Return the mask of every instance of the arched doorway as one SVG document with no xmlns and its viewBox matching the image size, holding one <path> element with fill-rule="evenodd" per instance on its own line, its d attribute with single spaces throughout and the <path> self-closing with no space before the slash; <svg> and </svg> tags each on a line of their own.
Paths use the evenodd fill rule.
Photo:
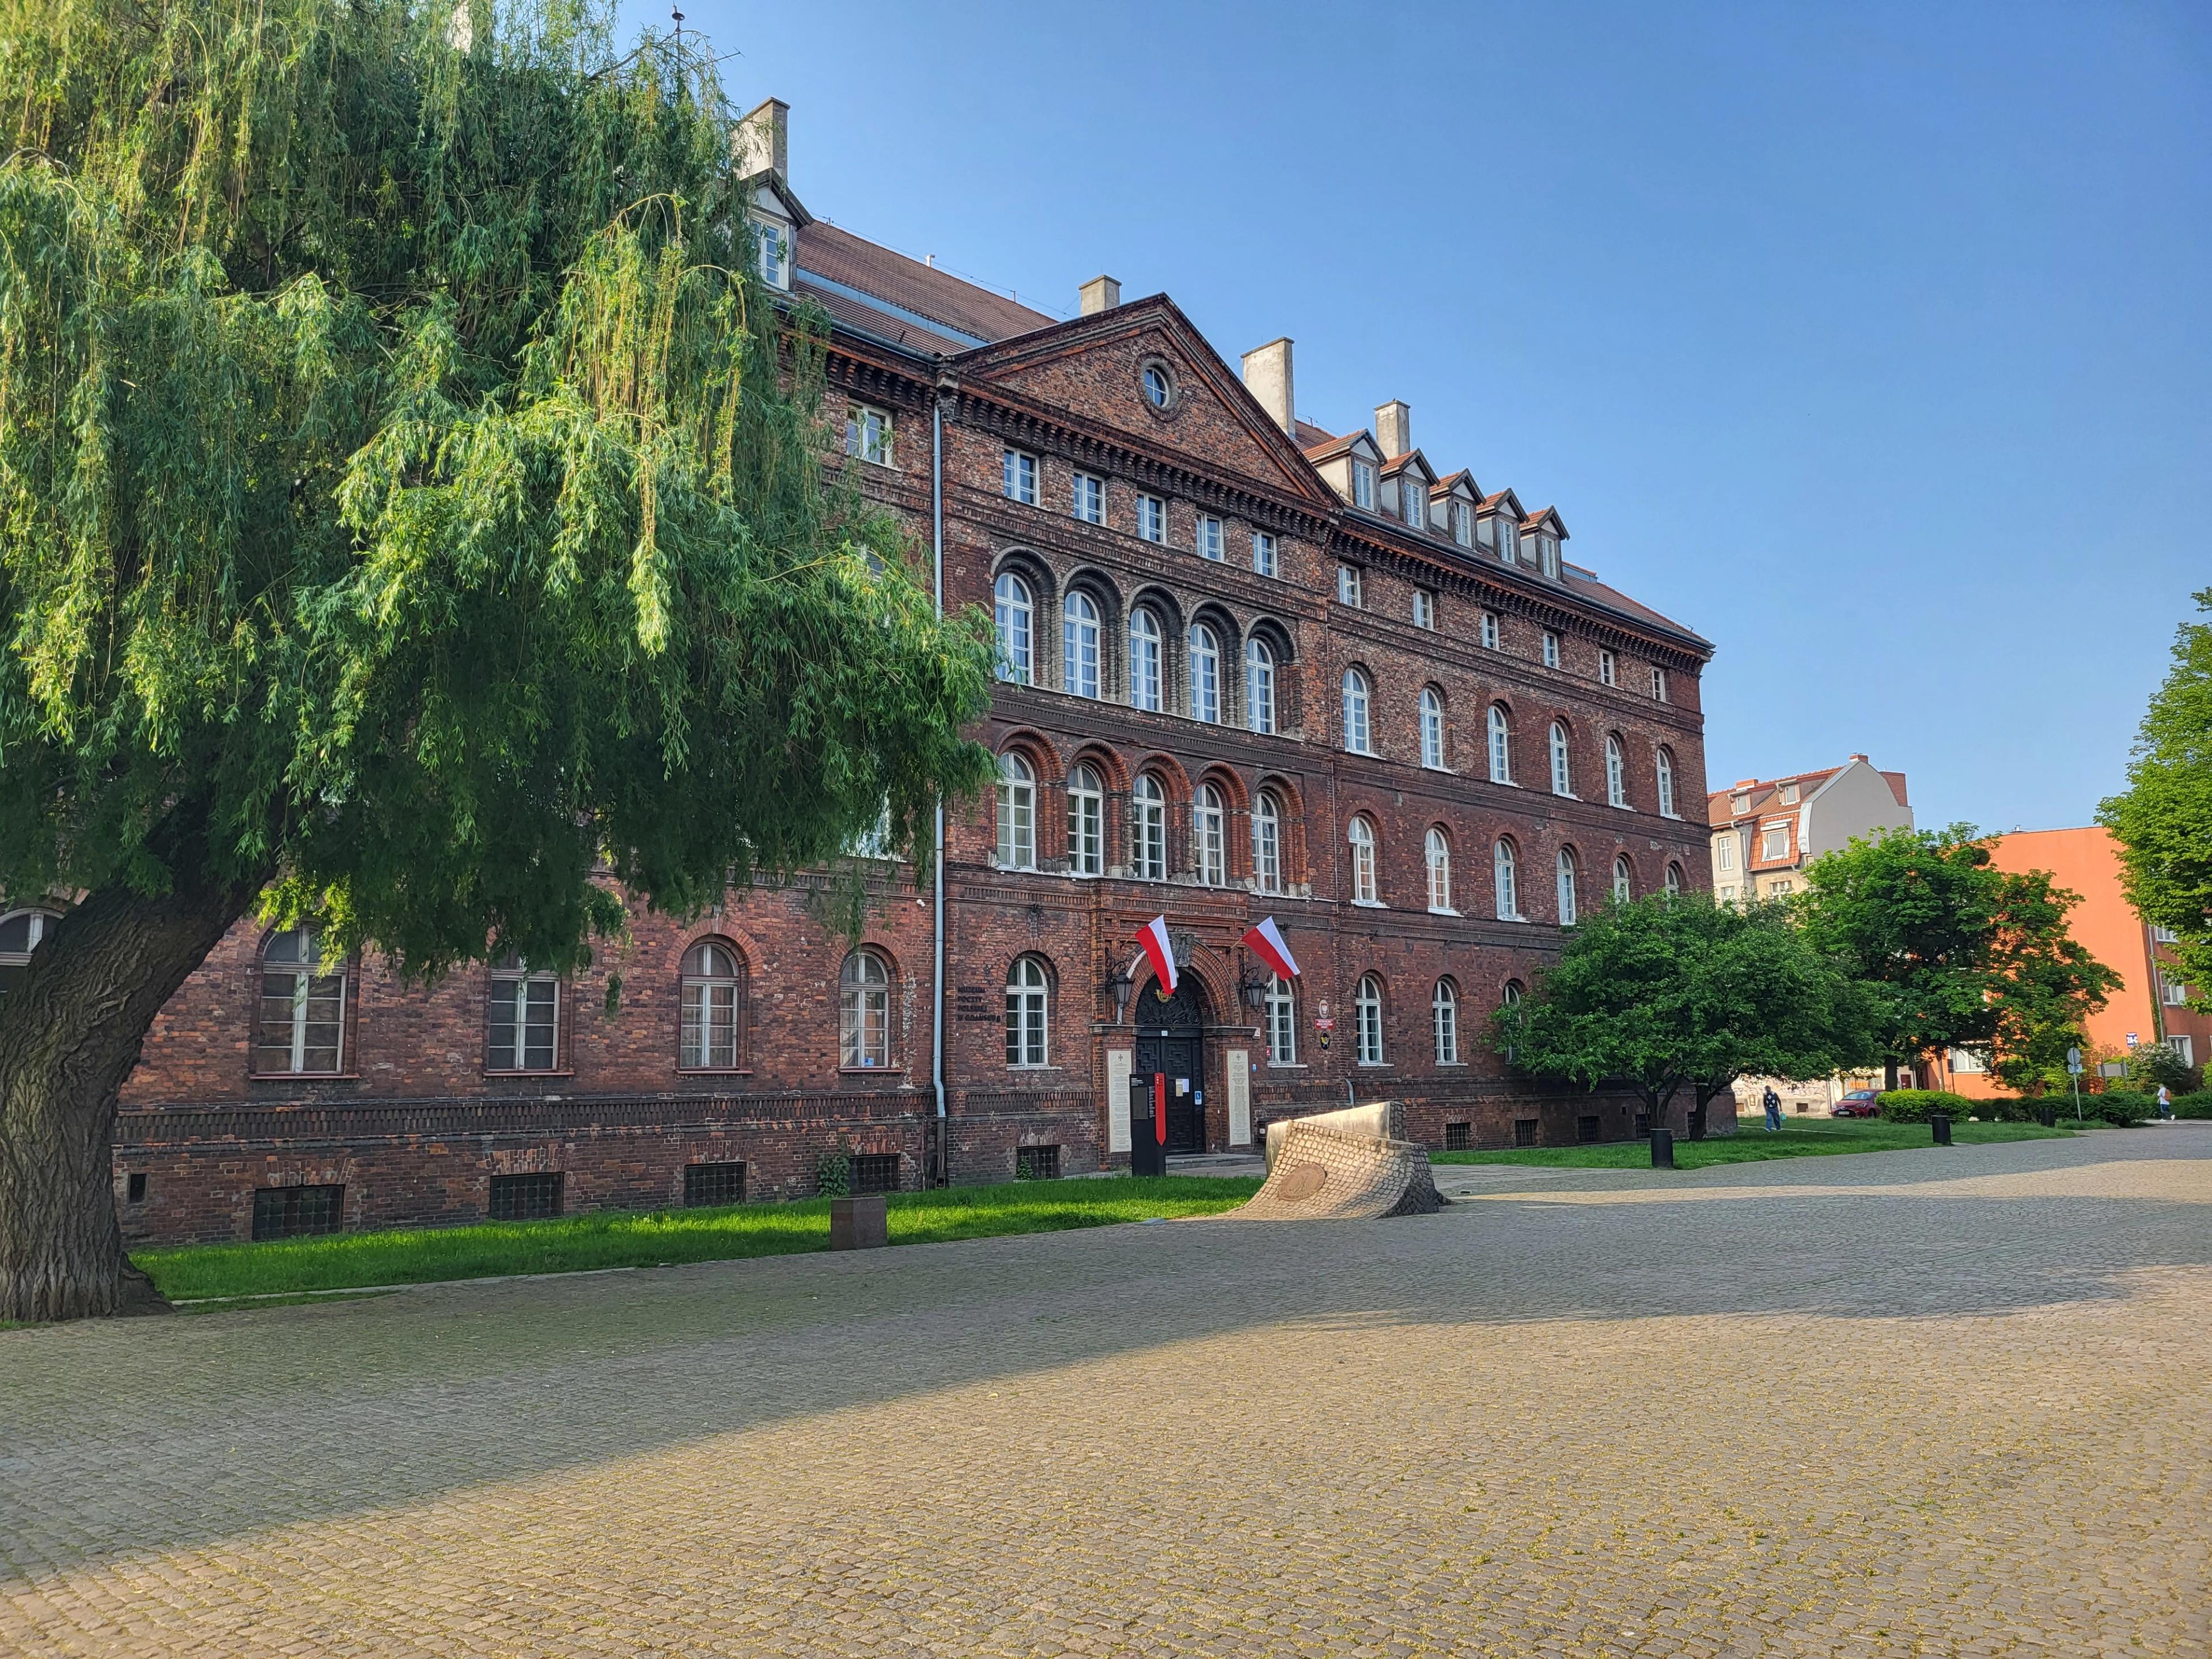
<svg viewBox="0 0 2212 1659">
<path fill-rule="evenodd" d="M 1133 1073 L 1139 1079 L 1148 1079 L 1157 1073 L 1166 1077 L 1168 1152 L 1203 1152 L 1206 1149 L 1203 1047 L 1204 997 L 1196 974 L 1184 971 L 1173 997 L 1160 998 L 1157 979 L 1147 982 L 1137 1002 Z"/>
</svg>

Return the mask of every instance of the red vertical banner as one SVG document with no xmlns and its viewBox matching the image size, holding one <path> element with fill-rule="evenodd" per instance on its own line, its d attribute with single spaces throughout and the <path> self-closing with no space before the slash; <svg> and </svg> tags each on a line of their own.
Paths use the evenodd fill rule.
<svg viewBox="0 0 2212 1659">
<path fill-rule="evenodd" d="M 1164 1073 L 1155 1073 L 1154 1080 L 1155 1133 L 1157 1144 L 1164 1147 L 1167 1136 L 1166 1077 Z"/>
</svg>

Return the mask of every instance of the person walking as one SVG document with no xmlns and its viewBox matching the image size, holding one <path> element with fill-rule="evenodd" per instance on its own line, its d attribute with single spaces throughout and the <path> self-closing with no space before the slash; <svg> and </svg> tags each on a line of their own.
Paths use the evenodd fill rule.
<svg viewBox="0 0 2212 1659">
<path fill-rule="evenodd" d="M 1763 1103 L 1765 1116 L 1765 1127 L 1768 1132 L 1777 1132 L 1782 1128 L 1781 1106 L 1783 1102 L 1771 1085 L 1765 1091 Z"/>
<path fill-rule="evenodd" d="M 2171 1121 L 2174 1119 L 2169 1087 L 2162 1082 L 2158 1088 L 2156 1098 L 2159 1115 L 2162 1121 Z"/>
</svg>

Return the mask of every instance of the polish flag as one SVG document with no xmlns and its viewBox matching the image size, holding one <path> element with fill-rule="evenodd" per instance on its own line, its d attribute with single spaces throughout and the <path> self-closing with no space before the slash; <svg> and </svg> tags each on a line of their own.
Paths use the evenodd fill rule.
<svg viewBox="0 0 2212 1659">
<path fill-rule="evenodd" d="M 1176 971 L 1164 915 L 1156 917 L 1141 929 L 1137 936 L 1158 976 L 1163 997 L 1174 995 L 1176 984 Z"/>
<path fill-rule="evenodd" d="M 1298 976 L 1298 967 L 1273 918 L 1271 915 L 1249 929 L 1241 940 L 1243 946 L 1255 953 L 1271 966 L 1278 976 L 1287 980 Z"/>
</svg>

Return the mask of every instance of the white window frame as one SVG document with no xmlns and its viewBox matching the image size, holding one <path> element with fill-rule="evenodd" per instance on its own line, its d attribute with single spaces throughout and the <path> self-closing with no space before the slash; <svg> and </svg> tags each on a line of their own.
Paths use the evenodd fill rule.
<svg viewBox="0 0 2212 1659">
<path fill-rule="evenodd" d="M 276 933 L 264 944 L 259 957 L 260 1011 L 253 1059 L 256 1076 L 334 1076 L 345 1072 L 349 975 L 343 960 L 332 963 L 323 957 L 321 933 L 310 926 Z M 273 1068 L 266 1063 L 272 1004 L 285 1009 L 282 1027 L 287 1033 L 284 1065 Z M 328 1066 L 308 1066 L 309 1035 L 319 1027 L 334 1028 L 332 1042 L 326 1045 L 333 1059 Z M 21 954 L 24 966 L 43 936 L 49 913 L 32 910 L 28 951 Z M 295 940 L 294 960 L 272 962 L 269 952 L 283 939 Z M 335 999 L 335 1018 L 318 1020 L 310 1018 L 319 1002 L 327 1006 Z M 290 981 L 290 989 L 271 995 L 270 981 Z"/>
<path fill-rule="evenodd" d="M 1786 822 L 1761 825 L 1759 861 L 1769 862 L 1788 859 L 1790 842 L 1790 826 Z"/>
<path fill-rule="evenodd" d="M 1416 586 L 1413 597 L 1413 620 L 1415 626 L 1432 632 L 1436 627 L 1436 597 L 1431 590 Z"/>
<path fill-rule="evenodd" d="M 1141 774 L 1133 785 L 1131 799 L 1131 854 L 1133 878 L 1139 879 L 1165 880 L 1168 874 L 1166 820 L 1167 799 L 1164 788 L 1151 774 Z"/>
<path fill-rule="evenodd" d="M 1351 608 L 1364 608 L 1364 575 L 1359 567 L 1346 562 L 1340 562 L 1338 568 L 1337 599 L 1339 603 Z"/>
<path fill-rule="evenodd" d="M 750 216 L 755 234 L 758 274 L 764 283 L 781 292 L 789 290 L 793 258 L 793 228 L 787 221 L 761 214 Z"/>
<path fill-rule="evenodd" d="M 1276 687 L 1276 667 L 1273 648 L 1264 639 L 1255 635 L 1247 640 L 1245 650 L 1245 708 L 1247 728 L 1259 734 L 1273 734 L 1277 731 Z"/>
<path fill-rule="evenodd" d="M 1006 498 L 1032 506 L 1037 503 L 1042 466 L 1036 455 L 1008 446 L 1002 453 L 1002 493 Z"/>
<path fill-rule="evenodd" d="M 1627 902 L 1632 896 L 1632 868 L 1627 857 L 1624 854 L 1617 857 L 1614 862 L 1612 892 L 1615 902 Z"/>
<path fill-rule="evenodd" d="M 1201 514 L 1196 518 L 1194 537 L 1196 550 L 1200 556 L 1217 562 L 1224 561 L 1225 529 L 1222 520 L 1217 516 Z"/>
<path fill-rule="evenodd" d="M 1524 919 L 1517 908 L 1517 854 L 1511 842 L 1502 837 L 1493 843 L 1493 897 L 1497 919 L 1504 921 L 1518 921 Z"/>
<path fill-rule="evenodd" d="M 1409 471 L 1401 475 L 1400 484 L 1401 518 L 1409 528 L 1425 532 L 1429 523 L 1427 488 Z"/>
<path fill-rule="evenodd" d="M 1432 1026 L 1437 1064 L 1442 1067 L 1462 1064 L 1459 1049 L 1457 992 L 1449 978 L 1439 977 L 1432 994 Z"/>
<path fill-rule="evenodd" d="M 1563 928 L 1576 926 L 1579 917 L 1578 896 L 1578 863 L 1571 848 L 1561 848 L 1558 853 L 1556 861 L 1556 880 L 1559 922 Z"/>
<path fill-rule="evenodd" d="M 1158 615 L 1149 606 L 1139 605 L 1131 610 L 1129 627 L 1129 706 L 1150 712 L 1160 712 L 1164 709 L 1165 653 L 1164 629 Z"/>
<path fill-rule="evenodd" d="M 1225 835 L 1227 811 L 1217 787 L 1203 783 L 1193 797 L 1193 863 L 1199 885 L 1222 888 L 1228 884 Z"/>
<path fill-rule="evenodd" d="M 1650 670 L 1650 693 L 1652 699 L 1663 703 L 1668 701 L 1666 672 L 1663 668 L 1655 665 Z"/>
<path fill-rule="evenodd" d="M 1023 685 L 1034 684 L 1034 629 L 1036 599 L 1027 580 L 1014 570 L 1003 570 L 994 580 L 994 625 L 1000 659 L 997 678 L 1004 683 Z"/>
<path fill-rule="evenodd" d="M 533 971 L 512 954 L 491 969 L 487 1034 L 486 1071 L 500 1074 L 553 1073 L 561 1071 L 562 1027 L 564 1015 L 562 989 L 558 977 L 549 971 Z M 502 1066 L 493 1063 L 493 1053 L 502 1013 L 513 1033 L 509 1045 L 512 1064 Z M 548 1058 L 544 1065 L 530 1064 L 531 1033 L 534 1027 L 545 1030 Z M 532 991 L 550 987 L 543 1001 L 549 1016 L 543 1021 L 533 1019 L 539 1000 Z"/>
<path fill-rule="evenodd" d="M 849 952 L 840 970 L 840 1065 L 843 1070 L 889 1070 L 891 1053 L 890 976 L 888 963 L 873 950 L 864 947 Z"/>
<path fill-rule="evenodd" d="M 1017 958 L 1010 969 L 1005 992 L 1007 1060 L 1008 1069 L 1037 1069 L 1049 1066 L 1049 976 L 1042 963 L 1026 955 Z"/>
<path fill-rule="evenodd" d="M 1105 521 L 1106 482 L 1102 477 L 1078 471 L 1073 476 L 1071 489 L 1071 514 L 1079 521 L 1103 525 Z"/>
<path fill-rule="evenodd" d="M 1063 690 L 1072 695 L 1096 700 L 1102 695 L 1103 660 L 1103 614 L 1096 599 L 1080 588 L 1069 591 L 1063 604 Z"/>
<path fill-rule="evenodd" d="M 1512 783 L 1510 744 L 1511 738 L 1510 718 L 1502 704 L 1493 703 L 1489 708 L 1486 718 L 1489 773 L 1490 781 L 1510 787 Z"/>
<path fill-rule="evenodd" d="M 1676 808 L 1674 760 L 1669 750 L 1662 746 L 1655 750 L 1655 774 L 1659 814 L 1663 817 L 1677 818 L 1680 815 Z"/>
<path fill-rule="evenodd" d="M 1626 782 L 1625 752 L 1618 736 L 1608 734 L 1606 749 L 1607 803 L 1616 808 L 1626 808 L 1630 805 Z"/>
<path fill-rule="evenodd" d="M 1451 853 L 1449 838 L 1440 826 L 1432 826 L 1425 833 L 1424 848 L 1429 911 L 1435 915 L 1457 915 L 1452 899 Z"/>
<path fill-rule="evenodd" d="M 1371 742 L 1371 684 L 1364 672 L 1357 667 L 1346 667 L 1341 680 L 1343 741 L 1346 752 L 1362 755 L 1373 755 Z"/>
<path fill-rule="evenodd" d="M 1450 502 L 1449 512 L 1453 541 L 1462 547 L 1470 547 L 1474 544 L 1473 516 L 1469 504 L 1463 501 L 1455 500 Z"/>
<path fill-rule="evenodd" d="M 1095 769 L 1087 763 L 1078 764 L 1070 774 L 1068 789 L 1069 872 L 1083 878 L 1104 875 L 1104 794 L 1103 782 Z"/>
<path fill-rule="evenodd" d="M 1599 654 L 1599 678 L 1601 684 L 1610 687 L 1615 686 L 1617 683 L 1617 659 L 1615 653 L 1609 648 L 1601 648 Z"/>
<path fill-rule="evenodd" d="M 1035 770 L 1023 755 L 1011 749 L 1000 756 L 997 788 L 996 861 L 1001 870 L 1033 871 L 1037 867 L 1036 837 L 1036 779 Z"/>
<path fill-rule="evenodd" d="M 733 946 L 720 938 L 697 940 L 686 953 L 680 975 L 679 1069 L 687 1072 L 726 1072 L 738 1069 L 745 984 L 742 964 Z M 727 959 L 727 971 L 720 971 L 723 958 Z"/>
<path fill-rule="evenodd" d="M 1494 651 L 1500 649 L 1500 623 L 1496 612 L 1486 611 L 1481 615 L 1480 628 L 1480 642 L 1484 648 Z"/>
<path fill-rule="evenodd" d="M 1138 533 L 1140 538 L 1164 546 L 1169 539 L 1168 504 L 1164 498 L 1139 491 L 1137 499 Z"/>
<path fill-rule="evenodd" d="M 1273 976 L 1265 993 L 1264 1014 L 1266 1039 L 1270 1065 L 1288 1066 L 1297 1065 L 1297 1009 L 1295 984 L 1279 976 Z"/>
<path fill-rule="evenodd" d="M 1378 976 L 1371 973 L 1363 975 L 1358 982 L 1354 1001 L 1357 1064 L 1363 1066 L 1384 1066 L 1382 989 Z"/>
<path fill-rule="evenodd" d="M 1273 792 L 1262 790 L 1255 799 L 1252 817 L 1254 884 L 1260 893 L 1273 896 L 1282 893 L 1282 855 L 1281 808 Z"/>
<path fill-rule="evenodd" d="M 1723 872 L 1732 872 L 1735 868 L 1735 833 L 1731 830 L 1720 837 L 1716 843 L 1716 868 Z"/>
<path fill-rule="evenodd" d="M 1370 464 L 1355 457 L 1352 461 L 1352 505 L 1371 512 L 1375 507 L 1376 475 L 1375 468 Z"/>
<path fill-rule="evenodd" d="M 890 411 L 856 402 L 848 404 L 846 440 L 846 455 L 878 465 L 894 468 L 894 417 Z"/>
<path fill-rule="evenodd" d="M 1670 896 L 1679 896 L 1684 890 L 1683 876 L 1680 865 L 1670 861 L 1666 867 L 1664 880 L 1665 891 Z"/>
<path fill-rule="evenodd" d="M 1278 575 L 1278 549 L 1276 538 L 1273 533 L 1256 530 L 1252 532 L 1252 568 L 1255 573 L 1268 578 Z"/>
<path fill-rule="evenodd" d="M 1558 797 L 1575 799 L 1572 783 L 1571 740 L 1563 722 L 1555 721 L 1551 724 L 1548 735 L 1552 792 Z"/>
<path fill-rule="evenodd" d="M 1219 724 L 1222 714 L 1221 643 L 1218 631 L 1210 623 L 1200 621 L 1193 623 L 1188 635 L 1189 716 L 1203 723 Z"/>
<path fill-rule="evenodd" d="M 1362 907 L 1380 907 L 1378 878 L 1379 849 L 1376 828 L 1364 814 L 1355 815 L 1347 824 L 1348 868 L 1351 878 L 1352 902 Z"/>
<path fill-rule="evenodd" d="M 1560 637 L 1555 631 L 1547 629 L 1543 632 L 1541 644 L 1541 656 L 1544 665 L 1555 669 L 1561 666 Z"/>
<path fill-rule="evenodd" d="M 1427 769 L 1446 771 L 1446 729 L 1443 702 L 1441 696 L 1432 685 L 1423 689 L 1419 702 L 1422 765 Z"/>
</svg>

